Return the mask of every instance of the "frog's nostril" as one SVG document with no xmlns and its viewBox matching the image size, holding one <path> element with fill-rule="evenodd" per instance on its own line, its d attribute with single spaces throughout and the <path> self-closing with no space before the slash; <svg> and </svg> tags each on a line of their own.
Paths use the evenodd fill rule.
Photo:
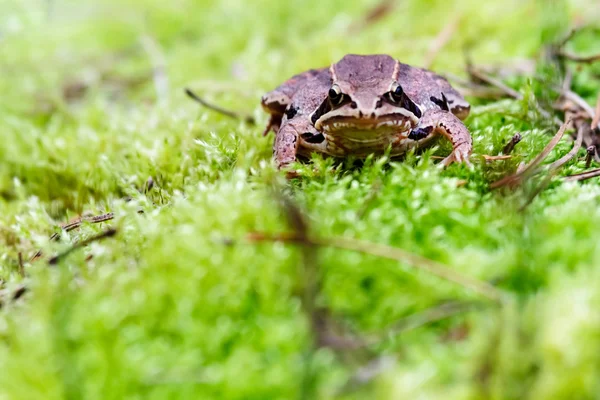
<svg viewBox="0 0 600 400">
<path fill-rule="evenodd" d="M 376 104 L 375 108 L 381 108 L 383 104 L 382 100 L 380 99 L 379 99 Z"/>
<path fill-rule="evenodd" d="M 374 119 L 376 118 L 376 116 L 375 112 L 372 112 L 371 114 L 371 118 Z"/>
<path fill-rule="evenodd" d="M 363 115 L 362 111 L 359 111 L 359 118 L 362 118 L 363 116 Z"/>
<path fill-rule="evenodd" d="M 356 109 L 357 107 L 357 103 L 353 101 L 352 103 L 351 101 L 351 108 Z"/>
</svg>

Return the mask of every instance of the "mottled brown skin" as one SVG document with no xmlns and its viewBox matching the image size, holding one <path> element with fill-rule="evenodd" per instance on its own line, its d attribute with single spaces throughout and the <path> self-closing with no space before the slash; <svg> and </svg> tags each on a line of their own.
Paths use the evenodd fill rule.
<svg viewBox="0 0 600 400">
<path fill-rule="evenodd" d="M 289 79 L 278 87 L 267 93 L 262 97 L 261 102 L 262 108 L 271 115 L 263 134 L 266 135 L 272 130 L 277 133 L 281 124 L 285 110 L 291 102 L 296 92 L 303 86 L 306 81 L 311 79 L 320 74 L 324 73 L 329 74 L 327 68 L 312 69 L 296 75 Z"/>
<path fill-rule="evenodd" d="M 468 115 L 470 106 L 456 90 L 442 77 L 430 71 L 403 64 L 387 55 L 347 55 L 329 68 L 312 70 L 296 75 L 263 97 L 262 106 L 272 115 L 264 134 L 273 129 L 276 134 L 273 150 L 275 161 L 280 169 L 296 160 L 297 154 L 308 155 L 313 151 L 340 157 L 351 155 L 358 157 L 365 157 L 373 153 L 381 153 L 391 147 L 391 156 L 404 154 L 411 149 L 429 146 L 440 137 L 446 137 L 453 145 L 453 152 L 441 162 L 444 166 L 454 162 L 468 162 L 472 146 L 471 136 L 462 122 Z"/>
<path fill-rule="evenodd" d="M 468 163 L 472 148 L 471 136 L 461 120 L 468 115 L 469 105 L 450 85 L 444 78 L 429 71 L 403 64 L 387 55 L 348 55 L 330 67 L 333 82 L 328 97 L 315 112 L 312 117 L 315 127 L 325 135 L 328 145 L 324 152 L 336 156 L 354 155 L 359 157 L 374 153 L 381 153 L 391 146 L 391 155 L 400 155 L 410 149 L 428 146 L 441 136 L 451 141 L 454 149 L 451 155 L 442 161 L 443 166 L 455 161 Z"/>
<path fill-rule="evenodd" d="M 326 97 L 331 84 L 331 77 L 328 69 L 323 69 L 318 73 L 304 80 L 302 85 L 296 92 L 284 112 L 279 129 L 276 134 L 273 150 L 275 160 L 278 167 L 282 168 L 295 161 L 298 153 L 308 155 L 314 151 L 322 153 L 326 144 L 324 136 L 316 129 L 310 120 L 310 116 Z"/>
</svg>

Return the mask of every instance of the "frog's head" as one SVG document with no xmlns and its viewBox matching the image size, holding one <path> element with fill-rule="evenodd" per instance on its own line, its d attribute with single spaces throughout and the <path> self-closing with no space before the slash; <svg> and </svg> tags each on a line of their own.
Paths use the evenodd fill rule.
<svg viewBox="0 0 600 400">
<path fill-rule="evenodd" d="M 325 133 L 333 134 L 337 132 L 342 132 L 347 136 L 354 136 L 358 138 L 366 139 L 408 131 L 417 124 L 421 114 L 419 107 L 406 95 L 398 81 L 399 63 L 391 57 L 386 55 L 347 55 L 338 62 L 331 66 L 332 84 L 325 99 L 311 117 L 316 129 Z"/>
</svg>

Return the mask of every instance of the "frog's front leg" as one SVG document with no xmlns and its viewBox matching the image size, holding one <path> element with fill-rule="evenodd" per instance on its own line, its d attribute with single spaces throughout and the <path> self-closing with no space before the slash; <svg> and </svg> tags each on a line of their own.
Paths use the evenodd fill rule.
<svg viewBox="0 0 600 400">
<path fill-rule="evenodd" d="M 433 134 L 444 136 L 453 144 L 453 152 L 440 163 L 444 166 L 447 166 L 453 162 L 463 162 L 470 166 L 469 158 L 472 151 L 472 139 L 468 130 L 461 120 L 449 111 L 441 110 L 428 110 L 423 115 L 419 122 L 418 126 L 412 130 L 408 137 L 409 139 L 418 140 L 429 137 Z"/>
<path fill-rule="evenodd" d="M 278 169 L 281 169 L 296 161 L 296 156 L 299 145 L 299 134 L 293 125 L 289 124 L 283 124 L 276 134 L 273 149 L 273 155 Z"/>
</svg>

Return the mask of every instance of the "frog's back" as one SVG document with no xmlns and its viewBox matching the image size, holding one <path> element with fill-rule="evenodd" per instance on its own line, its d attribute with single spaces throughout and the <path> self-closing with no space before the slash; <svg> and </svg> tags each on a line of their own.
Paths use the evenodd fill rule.
<svg viewBox="0 0 600 400">
<path fill-rule="evenodd" d="M 320 72 L 303 81 L 301 86 L 293 96 L 292 105 L 303 110 L 307 113 L 312 113 L 326 98 L 332 82 L 331 75 L 328 69 L 318 71 Z"/>
<path fill-rule="evenodd" d="M 263 106 L 278 112 L 282 113 L 291 101 L 297 91 L 300 90 L 307 81 L 324 74 L 329 77 L 328 67 L 327 68 L 313 69 L 295 75 L 274 89 L 264 95 L 262 99 Z"/>
<path fill-rule="evenodd" d="M 431 71 L 422 68 L 414 67 L 406 64 L 400 63 L 400 68 L 398 80 L 404 91 L 410 99 L 417 103 L 422 109 L 445 109 L 451 112 L 461 119 L 465 119 L 468 115 L 470 109 L 470 105 L 458 91 L 452 87 L 448 81 L 443 77 Z"/>
</svg>

